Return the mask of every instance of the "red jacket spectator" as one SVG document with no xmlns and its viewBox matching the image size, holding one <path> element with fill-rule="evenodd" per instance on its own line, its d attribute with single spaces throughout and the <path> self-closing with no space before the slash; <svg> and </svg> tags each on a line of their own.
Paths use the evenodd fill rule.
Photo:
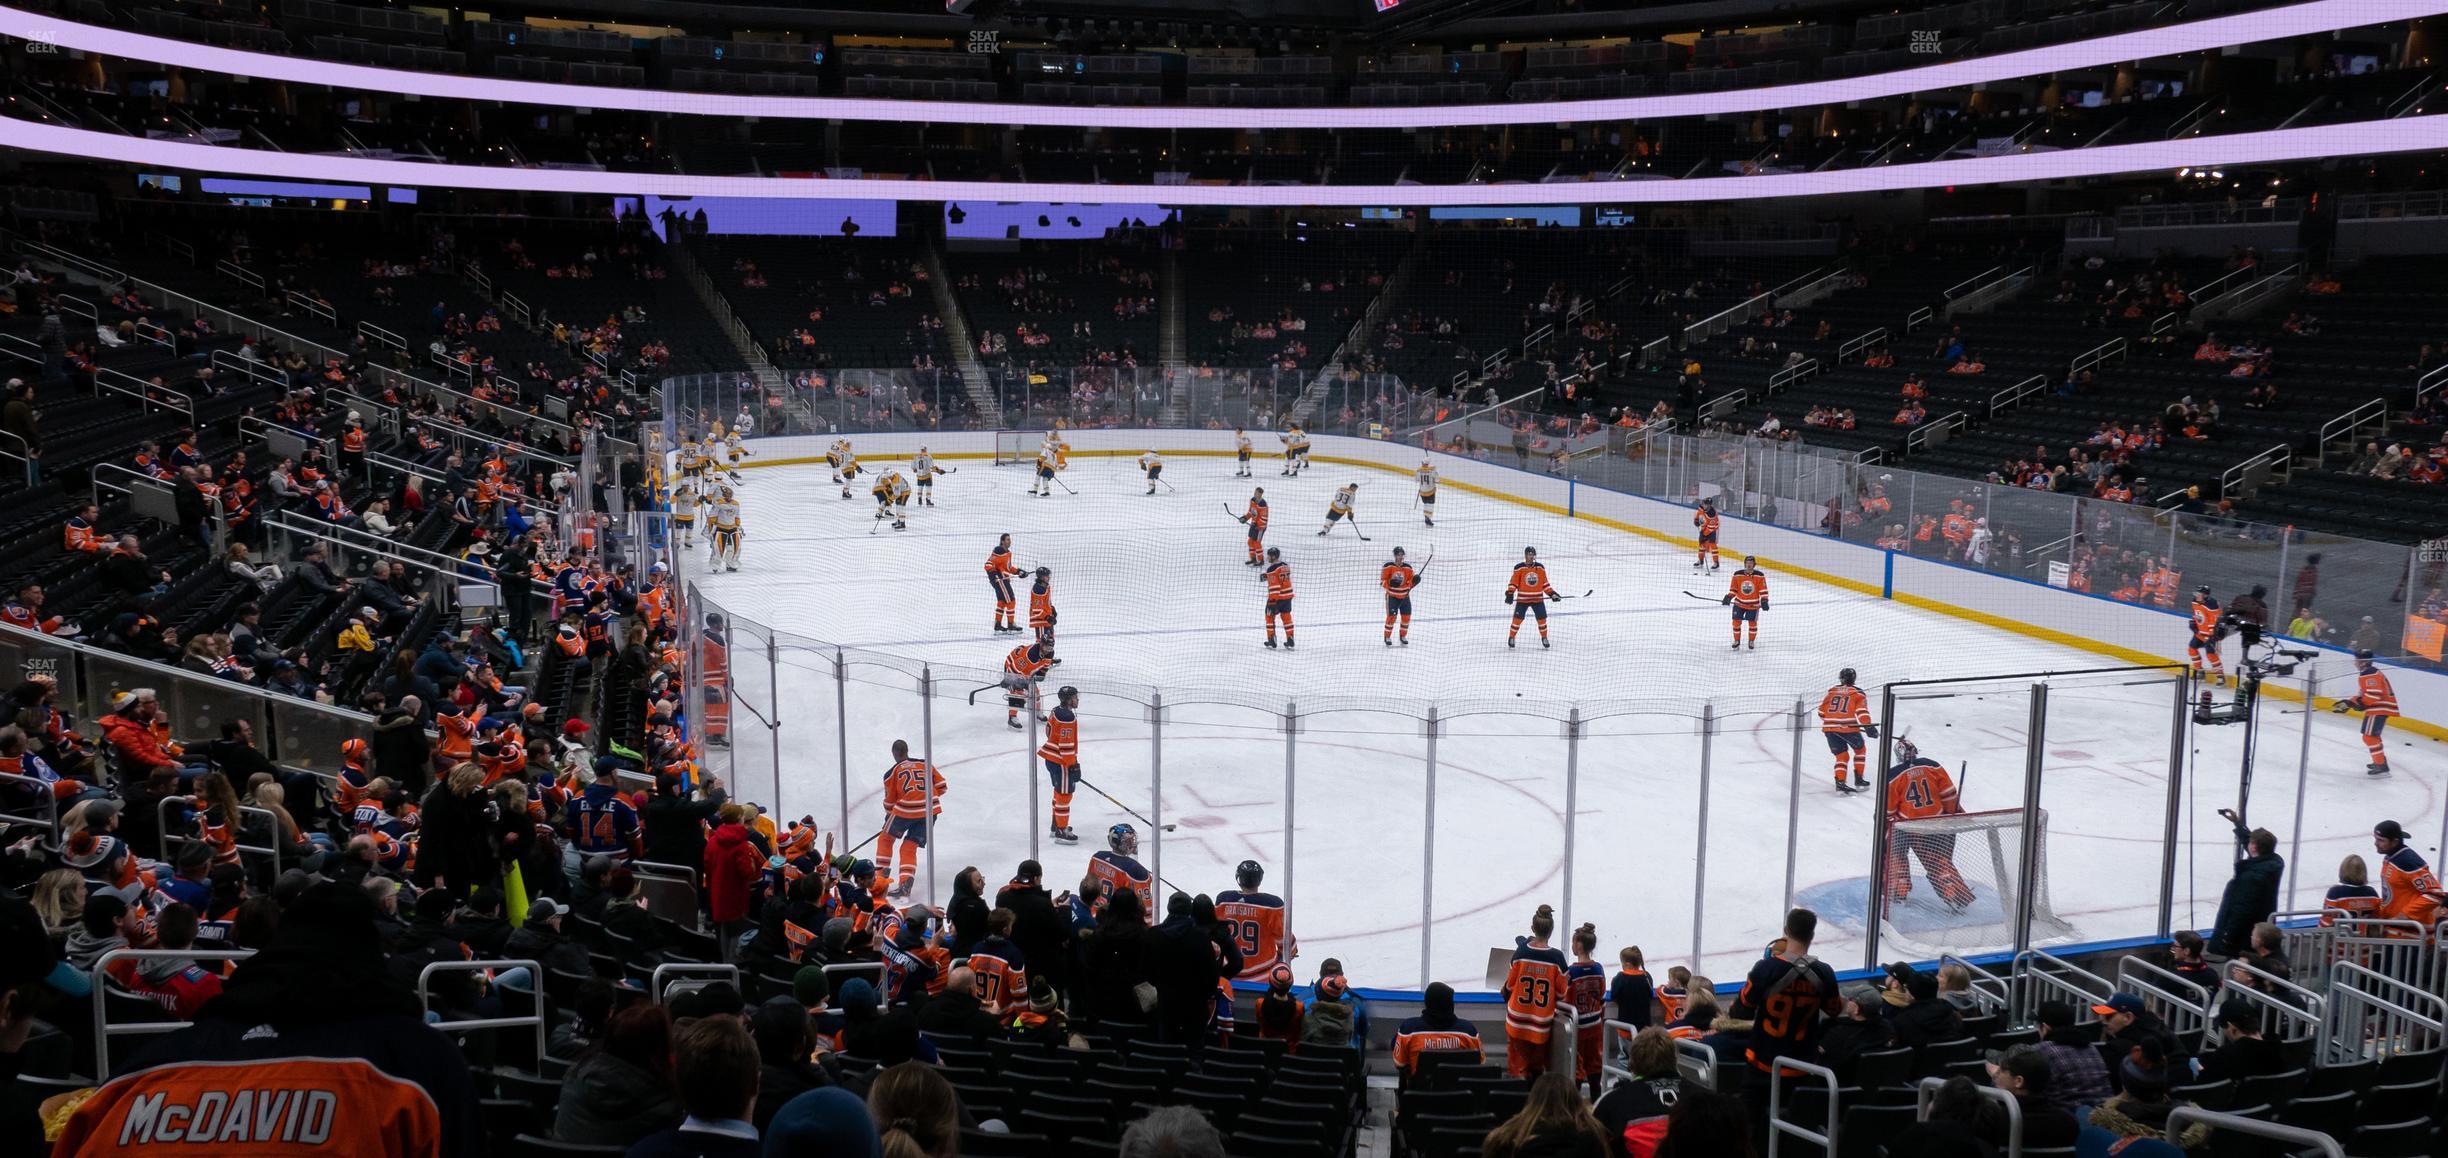
<svg viewBox="0 0 2448 1158">
<path fill-rule="evenodd" d="M 116 754 L 118 759 L 138 778 L 152 768 L 162 766 L 179 766 L 181 761 L 161 744 L 148 722 L 113 713 L 100 718 L 105 740 Z"/>
<path fill-rule="evenodd" d="M 711 917 L 718 926 L 745 920 L 750 910 L 751 893 L 761 874 L 762 858 L 751 841 L 746 827 L 734 819 L 720 824 L 710 833 L 704 859 L 705 876 Z"/>
</svg>

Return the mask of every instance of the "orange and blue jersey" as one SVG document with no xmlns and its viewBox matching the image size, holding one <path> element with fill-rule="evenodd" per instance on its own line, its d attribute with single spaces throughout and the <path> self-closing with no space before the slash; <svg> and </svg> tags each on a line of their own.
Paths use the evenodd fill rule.
<svg viewBox="0 0 2448 1158">
<path fill-rule="evenodd" d="M 1501 991 L 1504 996 L 1508 1037 L 1526 1045 L 1543 1045 L 1550 1039 L 1557 1010 L 1566 998 L 1568 962 L 1564 955 L 1554 947 L 1530 945 L 1526 938 L 1519 938 Z"/>
<path fill-rule="evenodd" d="M 1267 528 L 1269 516 L 1269 504 L 1265 499 L 1253 497 L 1248 504 L 1245 517 L 1253 537 Z"/>
<path fill-rule="evenodd" d="M 2371 670 L 2357 673 L 2357 695 L 2350 705 L 2368 716 L 2393 717 L 2399 715 L 2399 706 L 2391 685 L 2384 673 L 2375 667 Z"/>
<path fill-rule="evenodd" d="M 975 993 L 980 1007 L 986 1012 L 1000 1019 L 1028 1008 L 1028 979 L 1024 959 L 1019 949 L 1006 938 L 990 935 L 972 947 L 967 964 L 975 976 Z"/>
<path fill-rule="evenodd" d="M 1134 858 L 1108 850 L 1100 850 L 1093 855 L 1087 875 L 1101 883 L 1105 897 L 1111 897 L 1126 887 L 1138 894 L 1144 919 L 1153 921 L 1153 876 L 1145 866 Z"/>
<path fill-rule="evenodd" d="M 1703 542 L 1713 542 L 1718 539 L 1720 527 L 1720 517 L 1714 509 L 1702 509 L 1693 514 L 1693 523 L 1698 529 L 1698 537 Z"/>
<path fill-rule="evenodd" d="M 1729 590 L 1733 605 L 1737 610 L 1752 611 L 1760 610 L 1768 595 L 1768 586 L 1763 572 L 1747 568 L 1735 573 L 1731 580 Z"/>
<path fill-rule="evenodd" d="M 1076 712 L 1067 707 L 1057 707 L 1048 717 L 1046 724 L 1046 737 L 1037 753 L 1046 763 L 1068 767 L 1078 765 L 1078 728 Z"/>
<path fill-rule="evenodd" d="M 1821 731 L 1830 734 L 1857 734 L 1872 724 L 1866 697 L 1856 686 L 1844 684 L 1830 688 L 1818 708 Z"/>
<path fill-rule="evenodd" d="M 2439 919 L 2440 904 L 2430 895 L 2442 891 L 2439 879 L 2418 852 L 2409 845 L 2403 845 L 2383 859 L 2381 869 L 2383 899 L 2372 915 L 2383 919 L 2415 922 L 2425 930 L 2431 929 Z"/>
<path fill-rule="evenodd" d="M 1290 601 L 1295 597 L 1289 563 L 1278 560 L 1263 568 L 1266 587 L 1266 596 L 1269 601 Z"/>
<path fill-rule="evenodd" d="M 1925 758 L 1917 758 L 1897 765 L 1890 774 L 1887 797 L 1887 814 L 1890 819 L 1918 820 L 1960 812 L 1957 790 L 1943 766 Z"/>
<path fill-rule="evenodd" d="M 2190 608 L 2190 612 L 2193 635 L 2197 641 L 2206 642 L 2214 638 L 2222 616 L 2221 606 L 2215 598 L 2205 595 L 2194 598 Z"/>
<path fill-rule="evenodd" d="M 1214 902 L 1216 917 L 1231 933 L 1241 953 L 1243 967 L 1235 979 L 1246 981 L 1264 981 L 1276 965 L 1288 961 L 1291 942 L 1286 929 L 1287 914 L 1286 901 L 1271 893 L 1228 890 L 1217 895 Z"/>
<path fill-rule="evenodd" d="M 1550 586 L 1549 579 L 1543 565 L 1535 562 L 1522 562 L 1514 567 L 1507 589 L 1515 605 L 1543 603 L 1548 595 Z"/>
<path fill-rule="evenodd" d="M 1434 1024 L 1424 1016 L 1402 1022 L 1394 1034 L 1392 1050 L 1394 1063 L 1404 1076 L 1416 1076 L 1421 1055 L 1433 1052 L 1467 1052 L 1473 1065 L 1485 1059 L 1482 1043 L 1475 1026 L 1458 1018 L 1446 1019 L 1446 1024 Z"/>
<path fill-rule="evenodd" d="M 885 775 L 884 801 L 887 814 L 897 819 L 919 820 L 928 817 L 931 791 L 933 812 L 939 816 L 942 811 L 942 799 L 947 790 L 947 784 L 941 772 L 924 760 L 906 759 L 895 763 Z"/>
</svg>

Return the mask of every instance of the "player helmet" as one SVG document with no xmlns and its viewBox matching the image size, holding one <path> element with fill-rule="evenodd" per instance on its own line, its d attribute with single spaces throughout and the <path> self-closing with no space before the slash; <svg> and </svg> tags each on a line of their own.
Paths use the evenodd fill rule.
<svg viewBox="0 0 2448 1158">
<path fill-rule="evenodd" d="M 1404 548 L 1397 546 L 1391 550 L 1395 558 L 1401 558 L 1405 556 L 1405 552 Z"/>
<path fill-rule="evenodd" d="M 1049 567 L 1040 566 L 1035 572 L 1035 578 L 1044 579 L 1050 578 L 1051 572 Z"/>
<path fill-rule="evenodd" d="M 1245 860 L 1237 866 L 1235 874 L 1237 883 L 1243 890 L 1254 890 L 1263 882 L 1264 869 L 1256 860 Z"/>
<path fill-rule="evenodd" d="M 1917 746 L 1907 738 L 1900 736 L 1895 739 L 1895 752 L 1899 759 L 1909 761 L 1918 758 L 1919 752 Z"/>
<path fill-rule="evenodd" d="M 1135 829 L 1130 823 L 1117 823 L 1109 828 L 1108 833 L 1109 848 L 1115 853 L 1121 855 L 1135 855 L 1138 849 L 1138 837 Z"/>
<path fill-rule="evenodd" d="M 1855 669 L 1848 667 L 1840 670 L 1839 677 L 1839 683 L 1845 685 L 1851 685 L 1856 682 L 1857 676 Z"/>
<path fill-rule="evenodd" d="M 1075 686 L 1066 685 L 1057 690 L 1058 701 L 1065 704 L 1071 703 L 1077 700 L 1079 693 Z"/>
</svg>

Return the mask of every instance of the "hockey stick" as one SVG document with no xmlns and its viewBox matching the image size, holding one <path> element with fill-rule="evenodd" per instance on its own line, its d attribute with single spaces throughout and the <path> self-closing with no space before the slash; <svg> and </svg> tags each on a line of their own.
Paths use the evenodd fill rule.
<svg viewBox="0 0 2448 1158">
<path fill-rule="evenodd" d="M 1356 535 L 1363 541 L 1372 541 L 1371 538 L 1363 533 L 1357 525 L 1356 514 L 1347 514 L 1344 520 L 1350 524 Z"/>
<path fill-rule="evenodd" d="M 1711 603 L 1720 603 L 1722 598 L 1702 595 L 1687 590 L 1681 592 L 1689 597 Z"/>
<path fill-rule="evenodd" d="M 1174 831 L 1177 826 L 1168 824 L 1160 826 L 1143 814 L 1129 807 L 1084 778 L 1075 774 L 1073 778 L 1076 782 L 1089 788 L 1115 806 L 1143 823 L 1166 832 Z"/>
<path fill-rule="evenodd" d="M 1170 482 L 1159 477 L 1155 481 L 1164 486 L 1168 492 L 1175 493 L 1179 492 Z"/>
<path fill-rule="evenodd" d="M 1223 508 L 1227 511 L 1228 515 L 1232 515 L 1237 522 L 1248 523 L 1248 517 L 1231 511 L 1229 504 L 1223 504 Z"/>
<path fill-rule="evenodd" d="M 976 688 L 967 696 L 967 703 L 973 706 L 977 700 L 978 696 L 990 690 L 1002 689 L 1004 686 L 1000 681 Z"/>
<path fill-rule="evenodd" d="M 1567 595 L 1550 591 L 1549 597 L 1560 601 L 1567 600 L 1585 598 L 1589 597 L 1594 594 L 1594 589 L 1590 589 L 1577 596 Z"/>
<path fill-rule="evenodd" d="M 1058 485 L 1068 493 L 1076 496 L 1078 492 L 1071 488 L 1056 475 L 1051 481 Z"/>
<path fill-rule="evenodd" d="M 883 521 L 887 516 L 883 512 L 879 511 L 871 522 L 871 526 L 868 535 L 873 535 Z"/>
</svg>

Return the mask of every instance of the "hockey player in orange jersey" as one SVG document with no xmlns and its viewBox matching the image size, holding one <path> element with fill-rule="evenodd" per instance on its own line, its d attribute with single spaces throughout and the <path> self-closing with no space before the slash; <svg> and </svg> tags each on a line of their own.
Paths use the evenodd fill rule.
<svg viewBox="0 0 2448 1158">
<path fill-rule="evenodd" d="M 1718 545 L 1720 526 L 1720 518 L 1712 498 L 1702 498 L 1692 520 L 1697 532 L 1698 547 L 1693 567 L 1696 572 L 1705 564 L 1713 571 L 1718 568 Z"/>
<path fill-rule="evenodd" d="M 1404 548 L 1394 547 L 1392 559 L 1381 567 L 1380 581 L 1386 600 L 1386 607 L 1383 642 L 1388 647 L 1395 647 L 1398 637 L 1402 646 L 1408 647 L 1408 631 L 1412 616 L 1412 593 L 1418 584 L 1422 572 L 1406 562 Z"/>
<path fill-rule="evenodd" d="M 1745 645 L 1745 629 L 1747 624 L 1749 647 L 1756 649 L 1760 613 L 1768 608 L 1768 588 L 1764 574 L 1757 568 L 1754 556 L 1744 556 L 1742 567 L 1732 577 L 1728 593 L 1721 599 L 1721 603 L 1732 608 L 1733 647 L 1740 648 Z"/>
<path fill-rule="evenodd" d="M 1916 856 L 1940 899 L 1950 908 L 1961 912 L 1975 897 L 1953 863 L 1955 839 L 1951 834 L 1895 833 L 1892 827 L 1898 821 L 1921 820 L 1963 812 L 1954 783 L 1941 764 L 1920 755 L 1916 746 L 1902 736 L 1893 741 L 1899 762 L 1887 773 L 1886 821 L 1892 828 L 1884 865 L 1888 902 L 1898 903 L 1910 896 L 1911 882 L 1907 853 Z"/>
<path fill-rule="evenodd" d="M 2356 651 L 2357 691 L 2356 697 L 2335 701 L 2331 710 L 2336 713 L 2363 712 L 2362 735 L 2368 754 L 2367 775 L 2386 776 L 2390 771 L 2382 735 L 2389 720 L 2399 714 L 2398 703 L 2389 680 L 2376 664 L 2373 651 L 2365 649 Z"/>
<path fill-rule="evenodd" d="M 1878 725 L 1871 720 L 1866 697 L 1855 684 L 1856 672 L 1851 667 L 1840 670 L 1838 683 L 1826 692 L 1818 709 L 1821 729 L 1834 759 L 1834 782 L 1839 791 L 1849 795 L 1867 787 L 1864 736 L 1878 737 Z M 1848 784 L 1848 768 L 1852 778 Z"/>
<path fill-rule="evenodd" d="M 2195 588 L 2190 606 L 2190 636 L 2185 650 L 2193 678 L 2197 680 L 2207 678 L 2219 686 L 2225 686 L 2226 678 L 2218 648 L 2219 637 L 2223 634 L 2222 608 L 2206 583 Z M 2208 668 L 2205 674 L 2205 656 Z"/>
<path fill-rule="evenodd" d="M 1551 592 L 1551 584 L 1543 564 L 1538 561 L 1536 548 L 1525 547 L 1522 560 L 1515 567 L 1505 593 L 1505 602 L 1513 607 L 1511 624 L 1507 637 L 1507 648 L 1513 648 L 1525 615 L 1535 615 L 1542 648 L 1549 647 L 1547 600 Z"/>
<path fill-rule="evenodd" d="M 1264 612 L 1267 632 L 1265 647 L 1272 649 L 1277 647 L 1276 627 L 1279 618 L 1282 626 L 1282 648 L 1295 648 L 1292 606 L 1294 596 L 1290 566 L 1281 559 L 1279 548 L 1267 548 L 1265 553 L 1266 563 L 1262 573 L 1265 581 L 1266 599 Z"/>
<path fill-rule="evenodd" d="M 888 895 L 898 898 L 908 896 L 917 872 L 919 850 L 928 845 L 933 819 L 941 815 L 948 786 L 942 773 L 926 760 L 912 758 L 906 740 L 895 740 L 891 747 L 895 762 L 884 776 L 883 798 L 888 819 L 878 837 L 876 863 L 879 872 L 890 871 L 894 880 Z"/>
</svg>

